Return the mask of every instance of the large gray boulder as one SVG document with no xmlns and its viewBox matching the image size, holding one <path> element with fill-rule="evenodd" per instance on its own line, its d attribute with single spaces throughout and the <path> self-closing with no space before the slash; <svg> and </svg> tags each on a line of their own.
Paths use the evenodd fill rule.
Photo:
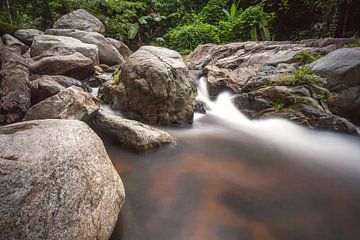
<svg viewBox="0 0 360 240">
<path fill-rule="evenodd" d="M 42 35 L 43 33 L 42 31 L 35 29 L 20 29 L 22 30 L 17 30 L 14 35 L 18 39 L 29 46 L 31 46 L 34 38 L 36 36 Z"/>
<path fill-rule="evenodd" d="M 79 40 L 84 43 L 92 44 L 97 46 L 99 50 L 99 57 L 100 63 L 109 65 L 110 66 L 123 63 L 124 59 L 115 47 L 101 34 L 94 32 L 88 32 L 79 30 L 71 29 L 48 29 L 45 34 L 57 36 L 64 36 L 73 38 Z"/>
<path fill-rule="evenodd" d="M 117 220 L 120 209 L 124 203 L 125 193 L 121 179 L 112 164 L 100 139 L 86 124 L 79 121 L 67 120 L 39 120 L 10 125 L 0 128 L 0 169 L 1 173 L 0 184 L 0 225 L 1 239 L 13 240 L 20 239 L 34 240 L 51 239 L 72 239 L 76 240 L 91 239 L 108 240 L 111 235 Z"/>
<path fill-rule="evenodd" d="M 124 64 L 120 74 L 119 81 L 115 88 L 111 87 L 114 91 L 110 90 L 105 98 L 112 99 L 112 108 L 120 108 L 125 115 L 130 118 L 151 124 L 170 125 L 178 125 L 191 124 L 193 120 L 193 111 L 192 104 L 193 100 L 192 91 L 192 86 L 189 81 L 189 72 L 179 53 L 168 49 L 150 46 L 144 46 L 130 56 Z"/>
<path fill-rule="evenodd" d="M 344 49 L 339 49 L 328 54 L 324 57 L 316 61 L 310 65 L 313 71 L 326 79 L 328 84 L 330 88 L 335 90 L 339 90 L 355 86 L 360 86 L 360 48 L 342 48 Z"/>
<path fill-rule="evenodd" d="M 105 33 L 105 27 L 103 23 L 98 19 L 89 13 L 85 10 L 81 9 L 74 11 L 63 16 L 54 23 L 53 27 L 59 29 L 75 29 L 93 32 Z"/>
<path fill-rule="evenodd" d="M 30 64 L 30 71 L 32 74 L 47 75 L 63 75 L 75 78 L 81 80 L 89 78 L 94 72 L 94 62 L 89 58 L 77 52 L 70 54 L 68 52 L 62 53 L 60 52 L 56 54 L 43 55 L 31 59 Z"/>
<path fill-rule="evenodd" d="M 138 152 L 142 152 L 150 150 L 161 146 L 167 144 L 172 144 L 176 143 L 176 139 L 168 133 L 164 131 L 155 128 L 141 123 L 136 121 L 130 120 L 117 116 L 102 112 L 98 112 L 94 118 L 94 124 L 96 129 L 100 132 L 106 136 L 110 137 L 119 142 L 123 146 Z"/>
<path fill-rule="evenodd" d="M 62 36 L 44 35 L 40 35 L 35 37 L 31 48 L 31 56 L 33 57 L 53 55 L 57 55 L 65 52 L 68 54 L 72 54 L 77 52 L 91 59 L 96 66 L 99 62 L 99 50 L 97 46 L 93 44 L 88 44 L 81 41 L 77 39 L 70 37 Z"/>
<path fill-rule="evenodd" d="M 89 93 L 78 87 L 73 86 L 64 90 L 53 96 L 48 98 L 41 102 L 31 107 L 28 111 L 25 116 L 25 120 L 46 119 L 65 119 L 76 120 L 89 121 L 93 116 L 100 108 L 100 104 L 98 100 Z"/>
</svg>

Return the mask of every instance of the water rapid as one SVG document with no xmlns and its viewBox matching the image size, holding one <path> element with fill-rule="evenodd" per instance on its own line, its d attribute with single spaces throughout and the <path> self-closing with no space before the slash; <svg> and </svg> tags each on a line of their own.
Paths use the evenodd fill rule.
<svg viewBox="0 0 360 240">
<path fill-rule="evenodd" d="M 281 119 L 261 120 L 249 120 L 235 108 L 231 101 L 232 95 L 225 93 L 220 95 L 216 101 L 211 101 L 208 95 L 205 78 L 199 82 L 199 99 L 206 104 L 207 111 L 206 115 L 197 115 L 192 128 L 174 129 L 166 129 L 179 139 L 179 144 L 174 147 L 164 147 L 159 150 L 142 155 L 133 154 L 118 147 L 117 143 L 107 140 L 105 144 L 111 160 L 122 178 L 126 189 L 126 200 L 111 240 L 218 240 L 222 239 L 231 240 L 281 240 L 296 239 L 319 240 L 357 240 L 360 235 L 360 138 L 327 132 L 310 130 Z"/>
</svg>

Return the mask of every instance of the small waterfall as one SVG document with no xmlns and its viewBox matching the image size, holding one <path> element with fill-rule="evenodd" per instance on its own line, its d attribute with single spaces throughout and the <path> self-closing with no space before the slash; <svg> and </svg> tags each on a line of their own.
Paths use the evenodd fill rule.
<svg viewBox="0 0 360 240">
<path fill-rule="evenodd" d="M 260 139 L 262 144 L 268 145 L 270 144 L 275 148 L 287 155 L 292 155 L 297 157 L 302 156 L 306 159 L 314 159 L 326 164 L 330 163 L 356 170 L 360 173 L 360 138 L 331 132 L 311 130 L 284 119 L 277 119 L 251 120 L 239 111 L 233 103 L 231 94 L 227 93 L 221 93 L 214 102 L 210 100 L 206 78 L 200 78 L 198 88 L 198 100 L 202 102 L 206 105 L 207 113 L 195 121 L 209 122 L 209 121 L 228 129 L 242 137 Z"/>
</svg>

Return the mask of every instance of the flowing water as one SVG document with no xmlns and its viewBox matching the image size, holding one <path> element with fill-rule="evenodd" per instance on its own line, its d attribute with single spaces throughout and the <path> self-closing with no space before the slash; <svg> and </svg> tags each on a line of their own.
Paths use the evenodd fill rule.
<svg viewBox="0 0 360 240">
<path fill-rule="evenodd" d="M 199 98 L 210 108 L 206 115 L 197 115 L 192 128 L 176 129 L 166 129 L 179 138 L 179 145 L 166 147 L 156 151 L 142 155 L 133 154 L 123 150 L 109 140 L 105 142 L 109 154 L 124 183 L 126 191 L 126 200 L 111 240 L 269 240 L 273 239 L 296 240 L 360 240 L 360 138 L 320 131 L 311 131 L 284 120 L 277 119 L 256 121 L 249 120 L 232 105 L 230 95 L 222 94 L 215 103 L 209 100 L 204 81 L 200 82 Z"/>
</svg>

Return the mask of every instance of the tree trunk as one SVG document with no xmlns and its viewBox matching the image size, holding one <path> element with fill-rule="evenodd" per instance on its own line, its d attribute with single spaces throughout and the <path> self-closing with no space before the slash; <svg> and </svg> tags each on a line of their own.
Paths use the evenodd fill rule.
<svg viewBox="0 0 360 240">
<path fill-rule="evenodd" d="M 11 25 L 11 24 L 0 21 L 0 34 L 7 34 L 5 33 L 14 34 L 18 29 L 19 31 L 20 27 L 13 25 Z"/>
<path fill-rule="evenodd" d="M 30 91 L 29 70 L 28 62 L 24 58 L 18 50 L 14 49 L 4 46 L 0 43 L 0 65 L 1 69 L 0 76 L 0 125 L 14 123 L 22 120 L 26 112 L 31 106 L 30 99 L 31 95 Z"/>
</svg>

